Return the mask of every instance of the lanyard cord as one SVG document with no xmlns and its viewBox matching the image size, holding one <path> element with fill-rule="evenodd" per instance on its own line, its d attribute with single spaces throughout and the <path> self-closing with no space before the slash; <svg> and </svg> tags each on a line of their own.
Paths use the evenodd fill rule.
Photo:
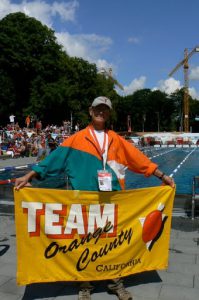
<svg viewBox="0 0 199 300">
<path fill-rule="evenodd" d="M 98 140 L 93 128 L 91 126 L 91 131 L 97 147 L 97 149 L 101 156 L 103 157 L 104 151 L 105 153 L 106 139 L 106 134 L 104 130 L 104 136 L 103 147 L 101 148 Z"/>
<path fill-rule="evenodd" d="M 107 141 L 106 143 L 107 137 L 107 135 L 104 129 L 104 138 L 102 150 L 99 143 L 99 142 L 95 133 L 93 127 L 90 127 L 95 143 L 96 143 L 96 147 L 102 158 L 103 162 L 103 168 L 105 171 L 105 168 L 107 160 L 108 143 Z"/>
</svg>

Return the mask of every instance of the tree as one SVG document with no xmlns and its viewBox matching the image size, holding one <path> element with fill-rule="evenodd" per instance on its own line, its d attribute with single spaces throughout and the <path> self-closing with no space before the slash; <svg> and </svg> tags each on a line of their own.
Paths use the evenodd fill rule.
<svg viewBox="0 0 199 300">
<path fill-rule="evenodd" d="M 179 90 L 177 90 L 169 96 L 169 100 L 170 98 L 174 106 L 173 118 L 173 122 L 176 131 L 182 131 L 183 127 L 183 103 L 184 93 L 183 88 Z"/>
<path fill-rule="evenodd" d="M 30 113 L 30 109 L 32 109 L 31 98 L 32 94 L 39 96 L 38 97 L 37 102 L 41 101 L 39 90 L 35 90 L 35 82 L 39 82 L 43 86 L 47 83 L 55 82 L 60 76 L 60 72 L 62 68 L 61 61 L 62 52 L 61 47 L 56 43 L 56 39 L 53 31 L 49 29 L 38 21 L 36 19 L 28 17 L 22 13 L 13 13 L 15 14 L 10 14 L 0 21 L 0 66 L 1 74 L 4 73 L 9 78 L 10 86 L 15 100 L 14 104 L 11 100 L 9 91 L 3 95 L 1 90 L 0 95 L 0 99 L 5 98 L 8 105 L 9 110 L 13 109 L 16 113 L 16 117 L 20 120 L 26 112 Z M 5 111 L 7 111 L 4 106 Z"/>
<path fill-rule="evenodd" d="M 198 122 L 199 114 L 199 101 L 196 99 L 192 99 L 190 96 L 190 126 L 193 132 L 199 132 L 199 120 Z"/>
<path fill-rule="evenodd" d="M 69 118 L 72 112 L 74 119 L 84 126 L 88 123 L 88 106 L 93 98 L 104 94 L 111 97 L 113 101 L 117 101 L 117 96 L 113 88 L 113 84 L 108 80 L 97 73 L 96 65 L 79 58 L 71 58 L 62 50 L 62 46 L 57 43 L 56 38 L 53 31 L 34 18 L 31 18 L 22 13 L 16 13 L 8 15 L 0 21 L 0 67 L 1 85 L 6 87 L 0 90 L 0 100 L 2 104 L 0 111 L 1 122 L 6 122 L 8 116 L 11 112 L 16 112 L 16 120 L 24 123 L 25 116 L 28 114 L 34 114 L 45 123 L 61 123 L 64 119 Z"/>
</svg>

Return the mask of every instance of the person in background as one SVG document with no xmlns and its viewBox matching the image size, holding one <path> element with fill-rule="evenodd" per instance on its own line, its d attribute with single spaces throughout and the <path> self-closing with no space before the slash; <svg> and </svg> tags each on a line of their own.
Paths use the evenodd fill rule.
<svg viewBox="0 0 199 300">
<path fill-rule="evenodd" d="M 76 190 L 99 191 L 118 191 L 125 188 L 125 170 L 128 169 L 134 172 L 142 174 L 147 177 L 152 176 L 159 178 L 161 182 L 174 188 L 174 180 L 158 169 L 158 165 L 154 163 L 133 145 L 120 136 L 116 132 L 107 129 L 106 124 L 110 117 L 112 106 L 111 100 L 103 96 L 101 96 L 94 99 L 89 109 L 89 113 L 91 118 L 91 123 L 84 129 L 79 131 L 65 140 L 62 144 L 47 157 L 37 165 L 33 167 L 29 173 L 22 177 L 17 179 L 15 183 L 16 190 L 28 185 L 32 178 L 37 178 L 42 179 L 61 174 L 62 171 L 68 176 L 71 187 Z M 109 291 L 117 296 L 119 300 L 130 300 L 134 298 L 125 287 L 122 278 L 117 278 L 108 282 L 108 287 Z M 80 282 L 78 300 L 90 300 L 93 289 L 93 285 L 89 282 Z"/>
<path fill-rule="evenodd" d="M 47 156 L 53 151 L 57 148 L 57 144 L 53 137 L 52 138 L 52 134 L 50 133 L 48 133 L 46 139 L 45 143 L 46 145 L 46 156 Z"/>
<path fill-rule="evenodd" d="M 39 134 L 37 137 L 36 144 L 37 142 L 37 149 L 38 149 L 36 161 L 39 161 L 45 157 L 46 151 L 46 147 L 45 138 L 44 134 Z"/>
<path fill-rule="evenodd" d="M 79 124 L 78 122 L 75 126 L 75 130 L 76 132 L 79 131 Z"/>
<path fill-rule="evenodd" d="M 41 120 L 37 120 L 36 123 L 36 132 L 39 133 L 42 129 L 42 124 Z"/>
<path fill-rule="evenodd" d="M 27 148 L 27 144 L 26 141 L 20 141 L 19 144 L 18 152 L 19 152 L 20 157 L 25 157 L 26 155 Z"/>
<path fill-rule="evenodd" d="M 29 128 L 30 126 L 31 118 L 30 120 L 30 115 L 28 115 L 25 120 L 26 127 Z"/>
<path fill-rule="evenodd" d="M 15 117 L 12 113 L 9 117 L 10 122 L 12 129 L 13 131 L 15 127 Z"/>
</svg>

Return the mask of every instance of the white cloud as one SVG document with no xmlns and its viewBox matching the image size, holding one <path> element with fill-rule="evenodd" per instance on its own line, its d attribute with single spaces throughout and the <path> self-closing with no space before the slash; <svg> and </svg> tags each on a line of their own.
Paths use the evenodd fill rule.
<svg viewBox="0 0 199 300">
<path fill-rule="evenodd" d="M 168 94 L 170 94 L 176 91 L 177 90 L 181 89 L 183 87 L 180 83 L 180 81 L 176 80 L 175 79 L 171 77 L 171 78 L 164 80 L 159 81 L 158 85 L 159 86 L 152 89 L 155 90 L 159 89 L 159 90 Z M 190 87 L 189 89 L 189 93 L 193 99 L 198 99 L 199 101 L 199 94 L 194 87 Z"/>
<path fill-rule="evenodd" d="M 28 1 L 24 0 L 17 4 L 13 4 L 11 0 L 1 0 L 0 5 L 0 19 L 4 17 L 8 14 L 20 11 L 31 17 L 34 17 L 49 27 L 52 27 L 55 17 L 59 17 L 62 21 L 66 21 L 75 22 L 75 13 L 79 6 L 79 2 L 77 0 L 73 0 L 68 3 L 55 1 L 50 3 L 46 0 L 44 1 L 40 0 L 36 0 Z M 114 68 L 114 66 L 109 63 L 104 59 L 101 59 L 102 54 L 108 50 L 112 44 L 112 40 L 109 38 L 92 34 L 72 35 L 67 32 L 57 32 L 55 34 L 59 43 L 63 45 L 63 47 L 70 56 L 80 57 L 92 63 L 96 63 L 98 68 L 110 68 L 110 67 Z"/>
<path fill-rule="evenodd" d="M 137 79 L 137 78 L 133 80 L 132 81 L 128 86 L 124 86 L 124 94 L 127 95 L 133 94 L 136 91 L 144 88 L 146 80 L 146 77 L 145 76 L 141 76 L 141 77 Z"/>
<path fill-rule="evenodd" d="M 199 94 L 194 87 L 190 87 L 192 88 L 189 88 L 189 93 L 192 98 L 195 99 L 199 100 Z"/>
<path fill-rule="evenodd" d="M 189 77 L 190 80 L 198 80 L 199 78 L 199 66 L 196 67 L 191 69 Z"/>
<path fill-rule="evenodd" d="M 158 86 L 153 89 L 154 90 L 160 89 L 159 90 L 168 94 L 170 94 L 176 91 L 177 90 L 182 88 L 181 83 L 180 85 L 180 81 L 176 80 L 175 79 L 171 77 L 172 78 L 169 78 L 165 80 L 161 80 L 158 82 Z"/>
<path fill-rule="evenodd" d="M 129 43 L 135 44 L 139 44 L 140 42 L 139 38 L 135 37 L 129 37 L 128 40 Z"/>
<path fill-rule="evenodd" d="M 52 3 L 52 13 L 58 14 L 64 22 L 65 21 L 73 21 L 75 20 L 75 16 L 76 10 L 79 6 L 79 2 L 75 0 L 73 0 L 73 1 L 65 3 L 64 2 L 64 1 L 60 3 L 56 2 L 56 1 Z"/>
<path fill-rule="evenodd" d="M 86 34 L 80 35 L 72 35 L 67 32 L 61 32 L 59 33 L 55 33 L 56 36 L 58 41 L 63 47 L 68 54 L 69 55 L 75 57 L 81 57 L 84 59 L 96 64 L 99 68 L 106 68 L 111 67 L 110 63 L 109 63 L 105 60 L 100 58 L 101 54 L 102 54 L 108 50 L 112 44 L 112 40 L 109 38 L 92 34 L 84 35 Z"/>
<path fill-rule="evenodd" d="M 50 27 L 52 27 L 54 16 L 58 16 L 62 19 L 60 20 L 69 21 L 75 21 L 75 15 L 76 11 L 79 6 L 79 5 L 78 1 L 74 0 L 66 3 L 63 1 L 64 2 L 59 2 L 55 1 L 51 3 L 50 3 L 46 0 L 47 1 L 37 0 L 27 1 L 25 0 L 20 3 L 16 4 L 9 0 L 1 0 L 0 5 L 0 19 L 1 19 L 7 15 L 7 14 L 17 12 L 22 12 L 31 17 L 35 17 L 38 20 Z"/>
<path fill-rule="evenodd" d="M 95 62 L 99 70 L 100 69 L 105 69 L 107 70 L 111 68 L 114 69 L 115 72 L 116 68 L 116 67 L 109 63 L 104 59 L 97 59 L 96 62 Z"/>
</svg>

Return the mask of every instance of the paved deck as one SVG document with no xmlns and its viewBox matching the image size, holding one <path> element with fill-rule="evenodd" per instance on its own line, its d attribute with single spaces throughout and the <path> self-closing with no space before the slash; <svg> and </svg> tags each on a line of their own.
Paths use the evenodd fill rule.
<svg viewBox="0 0 199 300">
<path fill-rule="evenodd" d="M 135 300 L 153 300 L 157 299 L 162 300 L 194 300 L 198 299 L 199 291 L 199 220 L 198 218 L 193 221 L 188 218 L 178 217 L 173 217 L 172 222 L 172 228 L 170 242 L 169 266 L 167 270 L 163 271 L 158 271 L 146 272 L 139 274 L 130 276 L 125 279 L 125 284 L 127 288 L 133 295 Z M 9 209 L 1 209 L 0 214 L 0 299 L 5 300 L 15 300 L 20 299 L 24 300 L 41 299 L 58 299 L 60 300 L 65 299 L 72 300 L 77 299 L 77 289 L 75 283 L 69 283 L 65 282 L 44 284 L 36 284 L 20 287 L 16 285 L 16 242 L 14 218 L 13 212 L 9 213 Z M 95 284 L 95 291 L 92 295 L 92 300 L 99 300 L 118 299 L 113 295 L 108 295 L 105 282 Z"/>
<path fill-rule="evenodd" d="M 8 158 L 4 159 L 0 157 L 0 169 L 7 168 L 7 167 L 11 167 L 24 166 L 24 165 L 36 163 L 36 157 L 25 157 L 21 158 L 23 157 L 15 158 Z"/>
<path fill-rule="evenodd" d="M 172 221 L 172 228 L 170 242 L 169 265 L 168 269 L 164 271 L 158 271 L 146 272 L 125 278 L 125 284 L 127 288 L 132 294 L 134 300 L 194 300 L 199 299 L 199 217 L 192 221 L 190 218 L 177 216 L 173 216 Z M 20 287 L 16 285 L 16 242 L 13 206 L 9 205 L 1 205 L 0 210 L 0 299 L 5 300 L 31 300 L 35 299 L 50 300 L 55 299 L 60 300 L 64 299 L 73 300 L 77 299 L 77 289 L 75 283 L 69 283 L 65 282 L 44 284 L 36 284 Z M 92 295 L 92 300 L 110 300 L 117 299 L 116 296 L 108 294 L 105 282 L 101 282 L 96 285 L 95 291 Z M 35 158 L 19 159 L 0 161 L 0 168 L 8 166 L 18 166 L 35 162 Z"/>
</svg>

